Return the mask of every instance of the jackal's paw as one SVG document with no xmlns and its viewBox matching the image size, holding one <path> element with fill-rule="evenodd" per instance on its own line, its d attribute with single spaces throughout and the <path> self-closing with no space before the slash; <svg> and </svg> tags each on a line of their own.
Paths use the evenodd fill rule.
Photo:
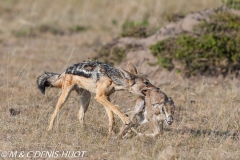
<svg viewBox="0 0 240 160">
<path fill-rule="evenodd" d="M 143 133 L 139 133 L 138 132 L 137 137 L 143 137 L 145 135 Z"/>
<path fill-rule="evenodd" d="M 132 136 L 131 131 L 131 129 L 130 129 L 125 133 L 126 134 L 122 136 L 122 139 L 127 139 L 131 137 Z"/>
<path fill-rule="evenodd" d="M 129 125 L 131 121 L 129 117 L 126 117 L 124 120 L 124 124 L 127 125 Z"/>
<path fill-rule="evenodd" d="M 122 136 L 116 135 L 118 136 L 113 136 L 113 139 L 116 140 L 122 139 Z"/>
<path fill-rule="evenodd" d="M 52 129 L 52 127 L 48 127 L 47 130 L 47 131 L 51 131 Z"/>
</svg>

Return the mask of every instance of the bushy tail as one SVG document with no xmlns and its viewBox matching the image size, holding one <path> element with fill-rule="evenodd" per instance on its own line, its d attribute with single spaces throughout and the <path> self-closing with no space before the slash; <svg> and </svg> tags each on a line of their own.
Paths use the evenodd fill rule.
<svg viewBox="0 0 240 160">
<path fill-rule="evenodd" d="M 41 93 L 45 94 L 45 88 L 48 87 L 61 87 L 62 83 L 62 78 L 60 78 L 60 74 L 48 72 L 44 72 L 44 74 L 43 74 L 37 78 L 37 83 L 38 87 L 41 92 Z"/>
</svg>

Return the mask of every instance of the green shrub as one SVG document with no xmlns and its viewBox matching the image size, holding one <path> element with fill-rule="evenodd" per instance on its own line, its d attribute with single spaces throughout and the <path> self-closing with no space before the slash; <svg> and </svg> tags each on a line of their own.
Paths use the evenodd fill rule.
<svg viewBox="0 0 240 160">
<path fill-rule="evenodd" d="M 114 65 L 114 64 L 118 64 L 123 61 L 126 57 L 127 52 L 131 51 L 135 51 L 142 47 L 141 45 L 131 44 L 130 44 L 123 46 L 119 47 L 117 42 L 115 42 L 103 46 L 98 50 L 98 54 L 93 58 L 100 60 L 100 61 L 108 63 Z"/>
<path fill-rule="evenodd" d="M 147 20 L 144 20 L 140 22 L 128 21 L 127 19 L 127 21 L 123 23 L 122 28 L 121 36 L 124 37 L 145 37 L 149 36 L 149 34 L 147 28 L 149 24 Z"/>
<path fill-rule="evenodd" d="M 34 33 L 32 28 L 26 27 L 20 27 L 22 28 L 12 30 L 12 34 L 16 37 L 31 37 L 35 36 L 35 33 Z"/>
<path fill-rule="evenodd" d="M 169 22 L 175 22 L 185 17 L 185 14 L 183 13 L 176 13 L 178 14 L 172 13 L 174 14 L 168 14 L 165 16 L 165 20 L 167 20 Z"/>
<path fill-rule="evenodd" d="M 154 64 L 158 64 L 165 68 L 171 70 L 174 68 L 182 72 L 187 76 L 198 75 L 198 74 L 205 75 L 211 75 L 215 76 L 220 74 L 225 75 L 230 72 L 234 72 L 235 68 L 240 68 L 240 35 L 238 34 L 240 31 L 240 19 L 236 16 L 229 13 L 223 12 L 217 12 L 214 16 L 210 17 L 210 21 L 201 23 L 200 25 L 196 27 L 193 34 L 183 34 L 176 37 L 167 39 L 163 41 L 158 42 L 150 47 L 153 55 L 157 57 L 158 61 Z M 181 68 L 175 68 L 176 62 L 180 67 Z"/>
<path fill-rule="evenodd" d="M 126 55 L 126 48 L 113 46 L 111 45 L 105 45 L 107 46 L 103 46 L 98 52 L 98 55 L 94 58 L 98 59 L 103 62 L 108 63 L 112 65 L 117 64 L 115 63 L 120 63 L 121 61 L 125 59 Z"/>
<path fill-rule="evenodd" d="M 240 9 L 240 0 L 222 0 L 223 4 L 230 8 L 236 9 Z"/>
<path fill-rule="evenodd" d="M 59 26 L 51 24 L 41 24 L 38 28 L 38 29 L 40 32 L 41 33 L 50 33 L 54 35 L 63 35 L 64 33 L 64 32 Z"/>
<path fill-rule="evenodd" d="M 74 26 L 69 28 L 69 31 L 73 33 L 75 33 L 85 31 L 90 28 L 85 26 L 80 25 L 76 25 Z"/>
</svg>

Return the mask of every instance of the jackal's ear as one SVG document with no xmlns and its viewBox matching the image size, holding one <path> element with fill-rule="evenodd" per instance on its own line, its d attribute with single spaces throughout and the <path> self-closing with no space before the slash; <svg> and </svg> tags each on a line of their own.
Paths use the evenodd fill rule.
<svg viewBox="0 0 240 160">
<path fill-rule="evenodd" d="M 133 79 L 133 75 L 129 72 L 122 69 L 119 70 L 122 77 L 126 79 L 130 79 L 129 80 Z"/>
<path fill-rule="evenodd" d="M 174 102 L 170 96 L 168 99 L 168 101 L 172 104 L 174 104 Z"/>
<path fill-rule="evenodd" d="M 129 72 L 133 74 L 138 74 L 138 72 L 135 66 L 129 61 L 127 65 L 128 67 Z"/>
</svg>

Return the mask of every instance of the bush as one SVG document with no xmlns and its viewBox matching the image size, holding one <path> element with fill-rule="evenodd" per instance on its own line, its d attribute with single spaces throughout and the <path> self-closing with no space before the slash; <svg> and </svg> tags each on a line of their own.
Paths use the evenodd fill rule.
<svg viewBox="0 0 240 160">
<path fill-rule="evenodd" d="M 240 28 L 240 19 L 236 16 L 226 12 L 218 12 L 210 18 L 210 22 L 203 22 L 198 26 L 196 26 L 193 34 L 183 34 L 176 37 L 164 40 L 165 41 L 158 42 L 154 45 L 150 47 L 153 55 L 158 59 L 156 63 L 169 70 L 175 69 L 182 72 L 187 76 L 198 75 L 198 74 L 205 75 L 209 75 L 216 76 L 220 74 L 225 75 L 230 72 L 232 73 L 239 69 L 240 69 L 240 38 L 239 34 Z M 174 64 L 178 64 L 178 67 L 176 68 Z"/>
<path fill-rule="evenodd" d="M 33 37 L 37 35 L 34 33 L 32 28 L 28 27 L 20 27 L 20 28 L 12 30 L 12 33 L 14 36 L 19 38 L 20 37 Z"/>
<path fill-rule="evenodd" d="M 240 0 L 222 0 L 222 1 L 224 4 L 225 5 L 230 8 L 236 9 L 240 9 Z"/>
<path fill-rule="evenodd" d="M 139 37 L 144 38 L 149 36 L 152 32 L 152 30 L 151 32 L 149 28 L 148 30 L 149 22 L 148 24 L 148 20 L 144 20 L 140 22 L 128 21 L 127 19 L 127 21 L 123 23 L 122 28 L 121 36 L 124 37 Z"/>
<path fill-rule="evenodd" d="M 126 54 L 126 48 L 113 46 L 111 45 L 106 45 L 102 47 L 101 47 L 98 52 L 98 54 L 95 58 L 95 59 L 99 59 L 99 60 L 109 64 L 113 65 L 117 63 L 120 63 L 124 58 L 125 60 Z"/>
</svg>

